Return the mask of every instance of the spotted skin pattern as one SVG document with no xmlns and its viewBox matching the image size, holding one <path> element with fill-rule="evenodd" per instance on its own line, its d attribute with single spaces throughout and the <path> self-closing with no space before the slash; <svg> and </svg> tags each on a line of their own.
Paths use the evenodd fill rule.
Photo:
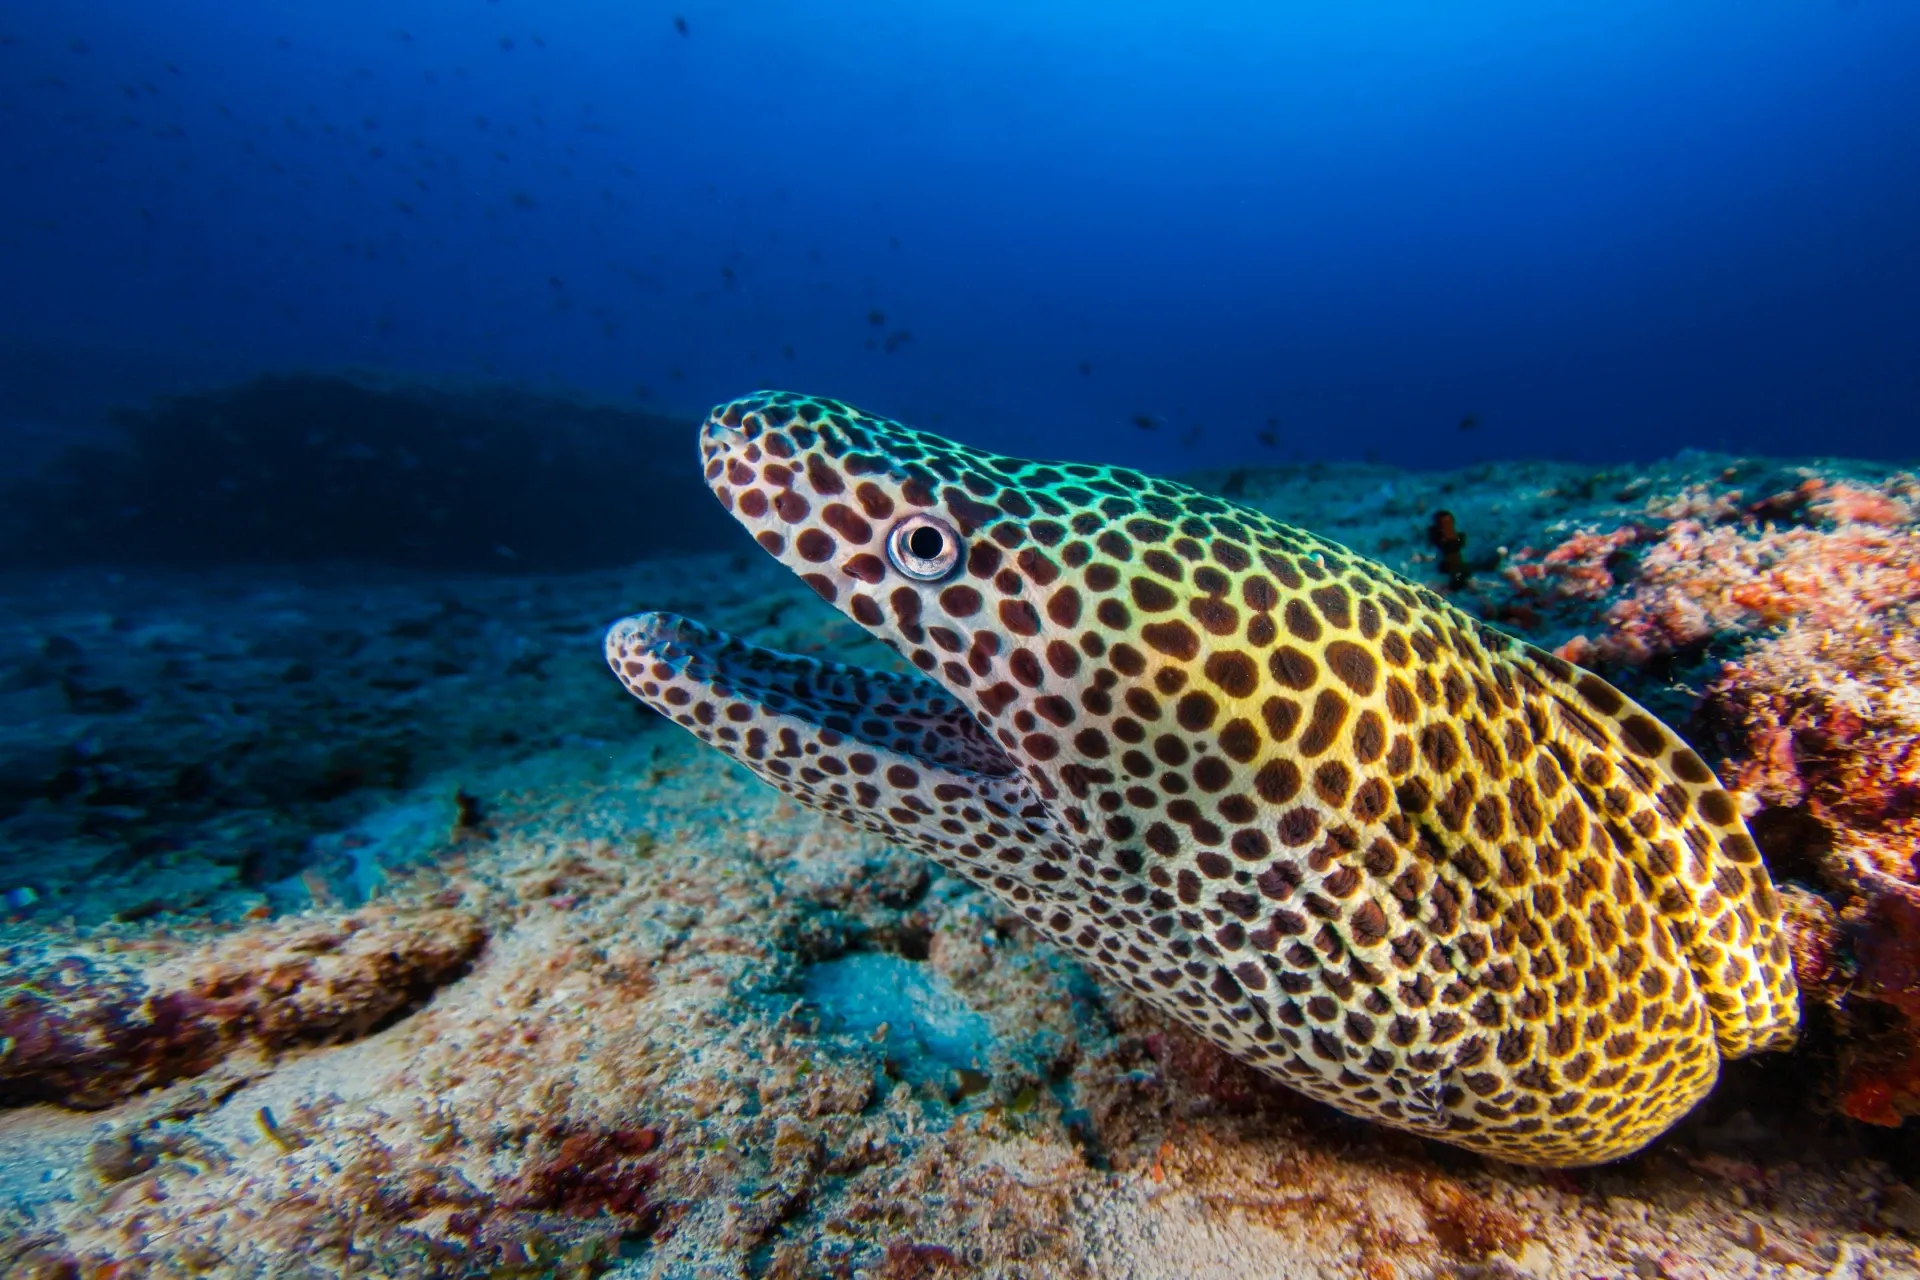
<svg viewBox="0 0 1920 1280">
<path fill-rule="evenodd" d="M 762 392 L 714 411 L 700 438 L 710 488 L 765 549 L 927 677 L 885 675 L 761 650 L 669 614 L 626 619 L 607 635 L 607 659 L 631 692 L 801 802 L 927 855 L 1009 901 L 1041 934 L 1245 1061 L 1339 1109 L 1510 1161 L 1558 1167 L 1628 1155 L 1670 1126 L 1712 1087 L 1722 1058 L 1788 1046 L 1798 1026 L 1798 1000 L 1773 888 L 1734 803 L 1694 751 L 1604 681 L 1482 624 L 1426 589 L 1347 549 L 1230 502 L 1122 468 L 1003 459 L 821 398 Z M 945 522 L 964 554 L 941 581 L 915 581 L 889 561 L 888 531 L 914 514 Z"/>
</svg>

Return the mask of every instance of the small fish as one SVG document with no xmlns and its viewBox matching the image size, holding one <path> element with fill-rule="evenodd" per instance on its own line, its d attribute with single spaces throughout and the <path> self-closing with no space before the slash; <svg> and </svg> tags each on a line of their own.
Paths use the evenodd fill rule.
<svg viewBox="0 0 1920 1280">
<path fill-rule="evenodd" d="M 1480 425 L 1480 419 L 1476 414 L 1467 413 L 1458 422 L 1457 429 L 1461 431 L 1472 431 Z"/>
<path fill-rule="evenodd" d="M 1264 447 L 1273 448 L 1278 447 L 1279 441 L 1278 434 L 1274 430 L 1264 428 L 1256 432 L 1256 438 Z"/>
<path fill-rule="evenodd" d="M 1138 428 L 1145 431 L 1156 431 L 1160 424 L 1159 420 L 1152 415 L 1142 413 L 1133 415 L 1130 419 L 1131 423 Z"/>
<path fill-rule="evenodd" d="M 1086 377 L 1090 377 L 1092 372 L 1092 366 L 1090 361 L 1079 361 L 1078 370 L 1081 376 Z"/>
<path fill-rule="evenodd" d="M 673 19 L 673 24 L 675 29 L 681 36 L 685 37 L 690 35 L 690 29 L 686 19 L 680 15 L 675 15 Z"/>
<path fill-rule="evenodd" d="M 886 317 L 884 312 L 878 309 L 873 309 L 868 312 L 867 318 L 869 325 L 876 327 L 883 327 L 886 323 Z"/>
</svg>

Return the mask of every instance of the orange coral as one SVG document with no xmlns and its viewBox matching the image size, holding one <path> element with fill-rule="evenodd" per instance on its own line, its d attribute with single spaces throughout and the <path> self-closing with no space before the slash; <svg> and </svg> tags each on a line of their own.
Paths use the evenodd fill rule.
<svg viewBox="0 0 1920 1280">
<path fill-rule="evenodd" d="M 1513 553 L 1502 572 L 1513 586 L 1524 588 L 1547 582 L 1556 596 L 1580 600 L 1601 600 L 1614 589 L 1615 581 L 1608 562 L 1641 539 L 1644 531 L 1639 526 L 1624 526 L 1608 533 L 1584 532 L 1573 535 L 1543 554 L 1530 546 Z"/>
<path fill-rule="evenodd" d="M 1885 526 L 1896 526 L 1911 523 L 1914 518 L 1914 509 L 1908 502 L 1880 491 L 1841 484 L 1827 486 L 1822 497 L 1812 504 L 1811 510 L 1821 518 L 1838 523 L 1863 523 Z"/>
<path fill-rule="evenodd" d="M 1609 632 L 1595 643 L 1601 660 L 1637 664 L 1654 655 L 1686 649 L 1718 634 L 1750 632 L 1791 623 L 1819 630 L 1849 630 L 1920 595 L 1920 531 L 1851 525 L 1828 531 L 1805 529 L 1752 531 L 1680 521 L 1646 551 L 1633 589 L 1607 612 Z"/>
</svg>

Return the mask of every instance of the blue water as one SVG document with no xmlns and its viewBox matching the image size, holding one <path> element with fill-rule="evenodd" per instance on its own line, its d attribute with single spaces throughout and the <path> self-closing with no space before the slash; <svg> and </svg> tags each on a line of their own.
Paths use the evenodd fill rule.
<svg viewBox="0 0 1920 1280">
<path fill-rule="evenodd" d="M 1696 447 L 1893 457 L 1920 451 L 1920 7 L 1902 0 L 1481 3 L 996 4 L 868 0 L 246 3 L 232 0 L 11 0 L 0 20 L 0 431 L 83 425 L 92 402 L 281 369 L 362 367 L 410 378 L 493 379 L 690 412 L 763 383 L 829 393 L 991 446 L 1172 468 L 1245 460 L 1358 456 L 1430 466 L 1521 454 L 1620 459 Z"/>
</svg>

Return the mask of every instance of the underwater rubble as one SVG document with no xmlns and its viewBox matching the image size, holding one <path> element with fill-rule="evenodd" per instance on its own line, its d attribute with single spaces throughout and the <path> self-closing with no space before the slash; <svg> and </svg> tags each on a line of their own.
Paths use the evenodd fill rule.
<svg viewBox="0 0 1920 1280">
<path fill-rule="evenodd" d="M 1242 1066 L 1040 941 L 1015 912 L 929 863 L 803 810 L 627 698 L 599 659 L 599 629 L 636 608 L 685 608 L 755 643 L 888 665 L 892 658 L 753 547 L 569 574 L 505 576 L 308 567 L 10 570 L 1 583 L 0 744 L 0 1202 L 0 1272 L 25 1276 L 1292 1277 L 1908 1276 L 1920 1274 L 1920 1153 L 1897 1123 L 1920 1105 L 1920 702 L 1920 483 L 1881 466 L 1690 455 L 1628 470 L 1517 462 L 1428 475 L 1354 463 L 1204 475 L 1199 481 L 1384 560 L 1526 639 L 1598 669 L 1669 720 L 1736 786 L 1791 912 L 1809 1025 L 1798 1050 L 1727 1065 L 1717 1092 L 1673 1132 L 1630 1160 L 1582 1171 L 1520 1169 L 1341 1116 Z"/>
</svg>

